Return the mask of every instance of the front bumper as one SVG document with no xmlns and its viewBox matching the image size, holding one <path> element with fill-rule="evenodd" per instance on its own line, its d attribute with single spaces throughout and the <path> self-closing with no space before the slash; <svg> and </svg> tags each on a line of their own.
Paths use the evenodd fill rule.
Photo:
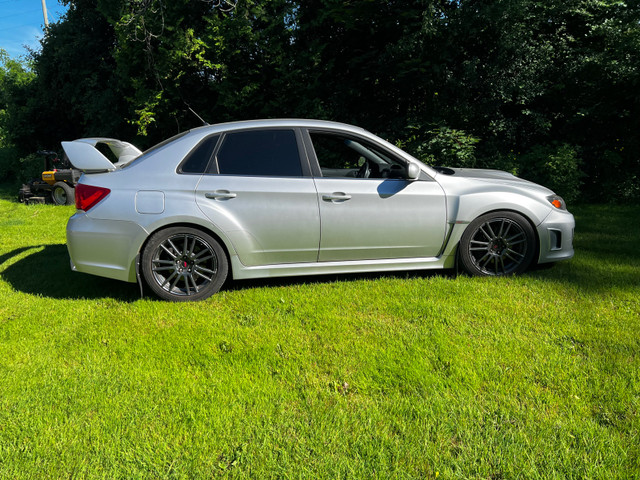
<svg viewBox="0 0 640 480">
<path fill-rule="evenodd" d="M 71 270 L 129 282 L 136 282 L 135 259 L 144 240 L 147 236 L 146 231 L 136 223 L 126 221 L 93 219 L 83 212 L 78 212 L 69 219 L 66 232 L 67 240 L 67 246 L 71 261 Z"/>
<path fill-rule="evenodd" d="M 540 250 L 538 263 L 546 263 L 555 262 L 572 258 L 574 254 L 573 241 L 575 222 L 573 215 L 567 211 L 553 210 L 550 213 L 537 228 L 540 245 Z"/>
</svg>

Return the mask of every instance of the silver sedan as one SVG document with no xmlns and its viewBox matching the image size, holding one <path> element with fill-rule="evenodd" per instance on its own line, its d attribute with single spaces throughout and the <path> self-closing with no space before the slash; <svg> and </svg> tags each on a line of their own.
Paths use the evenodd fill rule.
<svg viewBox="0 0 640 480">
<path fill-rule="evenodd" d="M 364 129 L 344 124 L 312 120 L 260 120 L 207 126 L 184 132 L 144 152 L 125 142 L 106 138 L 80 139 L 62 144 L 72 164 L 84 172 L 76 188 L 76 211 L 67 224 L 67 242 L 73 270 L 130 282 L 143 281 L 162 299 L 180 301 L 205 299 L 219 290 L 229 275 L 234 279 L 353 272 L 422 270 L 459 267 L 472 275 L 498 276 L 522 273 L 533 264 L 548 263 L 571 258 L 574 220 L 561 198 L 548 189 L 502 171 L 430 167 Z M 113 162 L 102 153 L 100 145 L 107 145 L 113 154 Z"/>
</svg>

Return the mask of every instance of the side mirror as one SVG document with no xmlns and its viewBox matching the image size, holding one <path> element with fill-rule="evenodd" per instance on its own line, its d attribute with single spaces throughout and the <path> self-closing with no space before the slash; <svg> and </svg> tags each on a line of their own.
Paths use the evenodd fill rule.
<svg viewBox="0 0 640 480">
<path fill-rule="evenodd" d="M 407 180 L 412 181 L 418 180 L 421 171 L 419 167 L 415 164 L 413 163 L 409 163 L 408 162 L 406 171 L 407 173 Z"/>
</svg>

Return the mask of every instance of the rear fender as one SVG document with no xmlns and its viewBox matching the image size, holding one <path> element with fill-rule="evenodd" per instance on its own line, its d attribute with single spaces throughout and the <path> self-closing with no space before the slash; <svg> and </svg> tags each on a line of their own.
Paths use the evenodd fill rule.
<svg viewBox="0 0 640 480">
<path fill-rule="evenodd" d="M 200 218 L 186 215 L 179 218 L 168 218 L 145 226 L 146 237 L 142 242 L 138 242 L 134 253 L 141 253 L 150 236 L 163 229 L 179 226 L 183 226 L 201 230 L 211 235 L 219 242 L 230 258 L 237 255 L 236 249 L 231 241 L 224 231 L 215 224 L 207 222 Z"/>
</svg>

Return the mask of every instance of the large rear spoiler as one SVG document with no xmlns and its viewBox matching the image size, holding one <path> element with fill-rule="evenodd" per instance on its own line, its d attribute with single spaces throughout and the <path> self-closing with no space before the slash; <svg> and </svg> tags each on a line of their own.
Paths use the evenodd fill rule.
<svg viewBox="0 0 640 480">
<path fill-rule="evenodd" d="M 110 172 L 128 163 L 142 153 L 138 148 L 128 143 L 116 139 L 106 138 L 84 138 L 68 142 L 61 142 L 63 148 L 71 164 L 76 168 L 86 173 Z M 99 144 L 104 144 L 108 146 L 113 153 L 119 159 L 114 164 L 95 147 Z"/>
</svg>

